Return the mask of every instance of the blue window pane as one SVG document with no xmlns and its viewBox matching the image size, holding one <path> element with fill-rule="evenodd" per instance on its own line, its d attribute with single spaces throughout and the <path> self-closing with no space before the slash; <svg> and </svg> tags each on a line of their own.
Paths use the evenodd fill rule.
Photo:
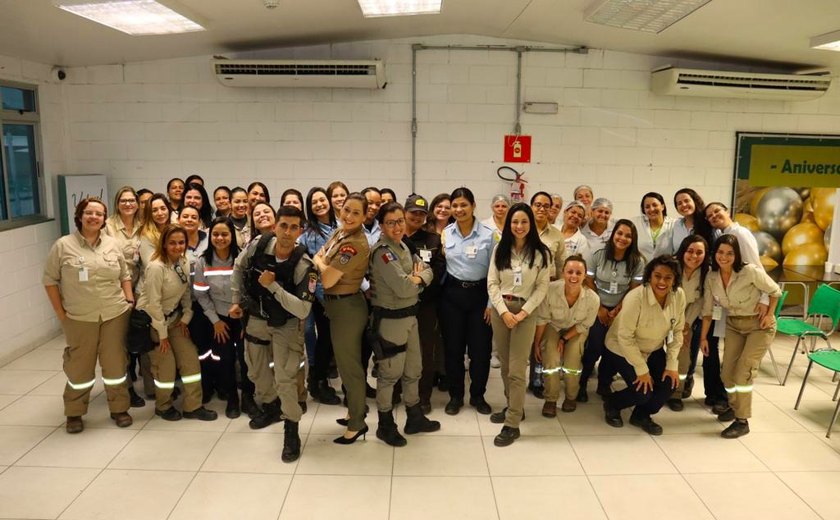
<svg viewBox="0 0 840 520">
<path fill-rule="evenodd" d="M 13 110 L 28 112 L 35 112 L 35 92 L 31 90 L 9 87 L 0 87 L 0 98 L 2 98 L 2 109 Z"/>
<path fill-rule="evenodd" d="M 21 124 L 4 124 L 2 129 L 6 176 L 8 183 L 9 207 L 7 212 L 5 207 L 3 213 L 11 213 L 3 218 L 14 218 L 41 214 L 41 208 L 35 142 L 35 129 L 33 125 Z"/>
</svg>

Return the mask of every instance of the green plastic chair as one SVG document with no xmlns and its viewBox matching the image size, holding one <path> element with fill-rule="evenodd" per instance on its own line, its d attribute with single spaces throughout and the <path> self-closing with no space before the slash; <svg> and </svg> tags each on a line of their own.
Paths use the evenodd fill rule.
<svg viewBox="0 0 840 520">
<path fill-rule="evenodd" d="M 833 371 L 836 376 L 840 369 L 840 352 L 830 349 L 821 349 L 808 354 L 809 361 L 798 396 L 794 409 L 798 410 L 810 371 L 814 363 Z M 840 411 L 840 400 L 836 405 L 827 431 L 826 438 L 830 438 L 832 428 Z M 838 392 L 840 392 L 840 382 L 834 392 L 833 400 L 837 400 Z"/>
<path fill-rule="evenodd" d="M 821 285 L 814 294 L 809 306 L 807 319 L 815 320 L 816 326 L 800 319 L 777 319 L 777 333 L 797 337 L 797 341 L 794 347 L 789 365 L 782 383 L 785 384 L 793 365 L 797 351 L 805 338 L 811 338 L 812 342 L 810 350 L 813 351 L 813 341 L 818 338 L 825 341 L 829 349 L 831 348 L 829 337 L 837 327 L 840 320 L 840 292 L 827 285 Z M 831 327 L 827 333 L 821 328 L 824 317 L 831 321 Z"/>
</svg>

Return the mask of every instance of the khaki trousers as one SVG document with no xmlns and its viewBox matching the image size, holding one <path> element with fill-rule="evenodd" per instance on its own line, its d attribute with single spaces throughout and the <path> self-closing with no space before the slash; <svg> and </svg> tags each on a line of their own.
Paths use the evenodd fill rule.
<svg viewBox="0 0 840 520">
<path fill-rule="evenodd" d="M 177 324 L 168 328 L 168 336 L 170 347 L 165 353 L 161 353 L 159 345 L 150 352 L 153 376 L 155 381 L 156 409 L 163 412 L 173 406 L 171 395 L 175 385 L 176 372 L 180 372 L 182 382 L 184 390 L 184 411 L 190 412 L 202 407 L 202 394 L 200 365 L 196 347 Z M 159 343 L 158 333 L 153 329 L 151 334 L 153 343 Z"/>
<path fill-rule="evenodd" d="M 505 395 L 507 399 L 507 409 L 505 425 L 514 428 L 518 429 L 524 407 L 527 371 L 527 366 L 533 343 L 536 327 L 536 321 L 534 315 L 530 315 L 511 330 L 506 326 L 497 311 L 493 309 L 491 313 L 491 324 L 500 362 Z M 507 308 L 514 314 L 520 312 L 523 302 L 512 301 L 507 303 Z"/>
<path fill-rule="evenodd" d="M 61 323 L 63 328 L 67 344 L 63 354 L 63 369 L 68 379 L 63 395 L 65 411 L 65 416 L 81 416 L 87 413 L 91 390 L 95 383 L 95 366 L 98 358 L 101 368 L 110 413 L 119 413 L 126 412 L 130 405 L 127 389 L 125 385 L 127 357 L 125 344 L 130 310 L 122 314 L 107 321 L 89 322 L 78 321 L 67 318 Z"/>
<path fill-rule="evenodd" d="M 305 358 L 304 349 L 304 330 L 301 320 L 290 317 L 282 327 L 269 327 L 266 320 L 252 318 L 248 321 L 247 334 L 264 341 L 269 341 L 270 345 L 263 345 L 248 341 L 245 353 L 249 379 L 254 382 L 256 399 L 264 404 L 280 398 L 283 416 L 294 422 L 298 422 L 303 414 L 299 403 L 299 394 L 297 386 L 298 376 L 301 372 L 301 365 Z"/>
<path fill-rule="evenodd" d="M 682 399 L 682 393 L 684 389 L 691 361 L 690 357 L 691 345 L 691 335 L 689 335 L 686 342 L 685 340 L 678 355 L 678 365 L 679 383 L 677 388 L 671 394 L 670 399 Z"/>
<path fill-rule="evenodd" d="M 376 401 L 378 410 L 382 412 L 389 412 L 393 407 L 392 403 L 393 389 L 398 380 L 402 382 L 402 395 L 406 407 L 416 406 L 419 402 L 419 381 L 422 371 L 422 358 L 419 337 L 417 317 L 408 317 L 397 319 L 382 319 L 380 323 L 379 332 L 384 339 L 399 345 L 406 344 L 406 351 L 389 358 L 377 361 L 378 369 Z"/>
<path fill-rule="evenodd" d="M 330 322 L 330 328 L 336 362 L 339 373 L 346 391 L 346 395 L 349 417 L 348 430 L 353 431 L 359 431 L 365 428 L 366 373 L 362 365 L 362 337 L 368 318 L 368 308 L 364 296 L 360 292 L 353 295 L 337 299 L 331 299 L 328 294 L 325 301 L 325 309 Z"/>
<path fill-rule="evenodd" d="M 755 316 L 728 316 L 727 321 L 724 350 L 721 372 L 721 377 L 726 391 L 728 395 L 729 403 L 738 419 L 747 419 L 751 417 L 751 409 L 753 386 L 754 379 L 760 362 L 775 337 L 776 330 L 775 322 L 771 328 L 763 330 L 759 328 L 759 319 Z"/>
<path fill-rule="evenodd" d="M 549 324 L 545 330 L 543 337 L 543 343 L 540 347 L 542 355 L 543 373 L 545 384 L 545 401 L 557 402 L 560 395 L 560 385 L 561 373 L 565 386 L 565 399 L 576 400 L 580 386 L 580 376 L 582 368 L 582 359 L 584 346 L 588 333 L 579 334 L 565 344 L 565 348 L 562 357 L 557 350 L 557 345 L 562 331 L 556 330 Z"/>
</svg>

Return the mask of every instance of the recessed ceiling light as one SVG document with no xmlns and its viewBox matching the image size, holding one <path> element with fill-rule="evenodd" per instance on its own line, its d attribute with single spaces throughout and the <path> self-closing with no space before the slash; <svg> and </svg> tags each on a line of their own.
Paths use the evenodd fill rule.
<svg viewBox="0 0 840 520">
<path fill-rule="evenodd" d="M 54 4 L 61 9 L 131 35 L 154 35 L 193 32 L 206 30 L 203 26 L 155 0 L 55 0 Z"/>
<path fill-rule="evenodd" d="M 712 0 L 598 0 L 585 13 L 585 20 L 589 22 L 627 29 L 653 33 L 659 33 L 711 1 Z"/>
<path fill-rule="evenodd" d="M 429 14 L 439 14 L 441 9 L 442 0 L 357 0 L 365 18 L 375 17 L 399 16 Z"/>
<path fill-rule="evenodd" d="M 840 51 L 840 30 L 836 31 L 811 38 L 810 45 L 812 48 L 825 50 Z"/>
</svg>

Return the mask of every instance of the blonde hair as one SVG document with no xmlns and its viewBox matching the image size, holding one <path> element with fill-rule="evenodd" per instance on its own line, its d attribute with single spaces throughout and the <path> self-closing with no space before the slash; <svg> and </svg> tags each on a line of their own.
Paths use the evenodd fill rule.
<svg viewBox="0 0 840 520">
<path fill-rule="evenodd" d="M 151 258 L 153 260 L 159 259 L 164 263 L 168 265 L 169 263 L 169 259 L 166 253 L 166 243 L 170 236 L 177 233 L 180 233 L 184 235 L 184 239 L 187 240 L 188 238 L 187 232 L 184 228 L 177 224 L 167 224 L 160 235 L 159 239 L 155 244 L 155 250 Z"/>
<path fill-rule="evenodd" d="M 170 219 L 173 211 L 171 206 L 166 196 L 160 193 L 155 193 L 149 200 L 144 208 L 143 219 L 143 224 L 140 233 L 141 237 L 145 237 L 153 244 L 157 244 L 161 236 L 161 232 L 158 228 L 152 217 L 152 208 L 154 200 L 162 200 L 168 211 L 168 219 Z"/>
</svg>

